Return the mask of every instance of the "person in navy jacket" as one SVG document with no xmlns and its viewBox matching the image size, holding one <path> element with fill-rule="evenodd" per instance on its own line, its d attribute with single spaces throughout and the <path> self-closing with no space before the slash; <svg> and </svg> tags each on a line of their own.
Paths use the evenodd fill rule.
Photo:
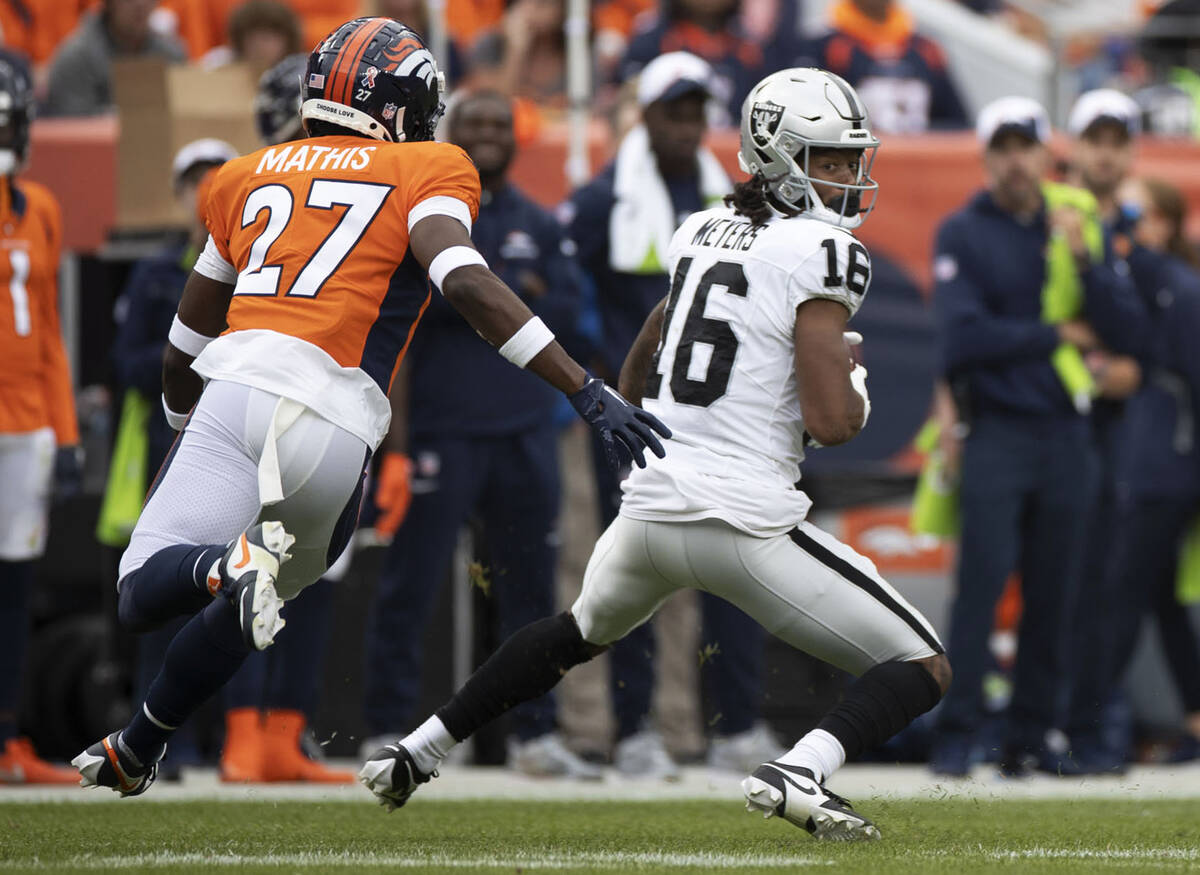
<svg viewBox="0 0 1200 875">
<path fill-rule="evenodd" d="M 1117 537 L 1114 564 L 1117 603 L 1114 612 L 1119 618 L 1106 651 L 1110 661 L 1101 674 L 1111 686 L 1118 683 L 1129 664 L 1142 627 L 1140 619 L 1149 612 L 1156 620 L 1165 656 L 1187 717 L 1183 743 L 1173 755 L 1178 760 L 1200 757 L 1200 647 L 1187 610 L 1174 596 L 1181 541 L 1200 510 L 1200 436 L 1197 432 L 1200 397 L 1200 259 L 1183 233 L 1188 205 L 1177 188 L 1160 180 L 1131 181 L 1122 189 L 1123 199 L 1141 214 L 1133 234 L 1136 243 L 1128 259 L 1136 286 L 1151 316 L 1151 341 L 1141 388 L 1128 402 L 1126 438 L 1121 461 Z"/>
<path fill-rule="evenodd" d="M 1120 354 L 1136 351 L 1143 342 L 1144 315 L 1130 284 L 1115 268 L 1110 253 L 1094 261 L 1086 243 L 1079 214 L 1071 207 L 1048 213 L 1040 184 L 1049 167 L 1049 123 L 1043 108 L 1028 98 L 1003 98 L 984 108 L 976 124 L 989 186 L 939 227 L 935 252 L 935 308 L 941 335 L 944 373 L 968 432 L 961 457 L 961 541 L 948 650 L 956 666 L 956 681 L 942 705 L 931 765 L 938 774 L 966 775 L 974 736 L 982 717 L 982 690 L 995 605 L 1011 572 L 1021 571 L 1024 603 L 1009 719 L 1001 766 L 1007 774 L 1021 774 L 1032 765 L 1057 772 L 1062 762 L 1052 743 L 1065 720 L 1062 684 L 1069 678 L 1070 636 L 1066 634 L 1075 602 L 1091 502 L 1098 474 L 1087 412 L 1069 395 L 1051 361 L 1051 353 L 1064 342 L 1084 352 L 1105 347 Z M 1070 321 L 1050 325 L 1042 319 L 1047 247 L 1053 233 L 1066 236 L 1083 288 L 1083 313 Z"/>
<path fill-rule="evenodd" d="M 384 449 L 377 500 L 384 518 L 397 527 L 380 573 L 367 636 L 365 710 L 369 731 L 390 741 L 408 730 L 420 699 L 424 637 L 419 633 L 429 619 L 438 585 L 448 573 L 461 527 L 477 516 L 485 536 L 483 576 L 498 619 L 500 641 L 534 619 L 554 613 L 559 478 L 555 416 L 559 394 L 533 374 L 497 358 L 492 347 L 435 291 L 392 389 L 393 421 Z M 479 170 L 482 187 L 481 207 L 470 236 L 489 265 L 561 339 L 571 337 L 577 315 L 581 280 L 572 245 L 555 218 L 508 182 L 508 169 L 515 152 L 511 99 L 495 91 L 476 91 L 455 102 L 445 123 L 449 140 L 465 150 Z M 587 778 L 599 777 L 599 770 L 571 753 L 558 737 L 555 699 L 551 694 L 513 709 L 508 764 L 529 773 Z M 411 477 L 411 498 L 390 482 Z M 371 738 L 363 749 L 379 747 Z"/>
</svg>

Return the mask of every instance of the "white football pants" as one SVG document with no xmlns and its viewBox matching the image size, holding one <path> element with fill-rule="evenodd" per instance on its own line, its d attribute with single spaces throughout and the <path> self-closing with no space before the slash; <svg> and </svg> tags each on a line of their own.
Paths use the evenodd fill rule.
<svg viewBox="0 0 1200 875">
<path fill-rule="evenodd" d="M 47 536 L 47 522 L 56 445 L 53 429 L 47 427 L 29 432 L 0 434 L 0 560 L 15 562 L 36 559 L 43 554 Z"/>
<path fill-rule="evenodd" d="M 177 440 L 141 514 L 120 563 L 119 578 L 127 576 L 163 547 L 180 544 L 226 544 L 258 521 L 278 520 L 297 539 L 275 585 L 280 598 L 289 599 L 320 578 L 335 557 L 329 557 L 331 542 L 345 512 L 357 519 L 358 507 L 347 507 L 359 486 L 369 447 L 357 437 L 297 403 L 235 382 L 209 381 L 181 437 Z"/>
<path fill-rule="evenodd" d="M 683 522 L 654 522 L 618 516 L 598 541 L 585 572 L 582 592 L 571 610 L 586 641 L 603 646 L 619 639 L 648 619 L 674 590 L 689 588 L 706 591 L 733 603 L 759 622 L 767 631 L 801 650 L 857 676 L 879 663 L 928 657 L 943 651 L 940 641 L 924 617 L 880 577 L 872 562 L 806 521 L 787 534 L 766 538 L 750 536 L 717 519 Z"/>
</svg>

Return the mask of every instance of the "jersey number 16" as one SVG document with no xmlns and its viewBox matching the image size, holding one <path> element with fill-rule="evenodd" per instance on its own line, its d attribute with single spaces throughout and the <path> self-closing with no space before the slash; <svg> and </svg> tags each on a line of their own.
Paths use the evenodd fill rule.
<svg viewBox="0 0 1200 875">
<path fill-rule="evenodd" d="M 713 286 L 723 286 L 728 294 L 745 298 L 749 290 L 742 264 L 732 262 L 716 262 L 701 275 L 677 343 L 669 384 L 673 398 L 677 403 L 707 407 L 723 396 L 727 390 L 739 342 L 728 322 L 703 315 Z M 644 397 L 653 399 L 659 396 L 663 376 L 657 371 L 680 296 L 693 262 L 693 257 L 683 257 L 677 264 L 665 311 L 660 345 L 653 358 Z M 703 380 L 697 380 L 689 376 L 697 344 L 705 344 L 712 348 Z"/>
</svg>

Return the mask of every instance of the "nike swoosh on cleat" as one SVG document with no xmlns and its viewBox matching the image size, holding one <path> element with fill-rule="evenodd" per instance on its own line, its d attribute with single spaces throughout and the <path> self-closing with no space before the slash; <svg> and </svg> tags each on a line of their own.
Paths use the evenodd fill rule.
<svg viewBox="0 0 1200 875">
<path fill-rule="evenodd" d="M 793 786 L 805 794 L 814 796 L 818 794 L 816 791 L 803 786 L 798 783 L 777 765 L 773 763 L 765 764 L 779 772 L 784 781 Z"/>
<path fill-rule="evenodd" d="M 120 765 L 118 754 L 111 745 L 107 737 L 101 741 L 120 785 L 121 790 L 127 792 L 136 789 L 137 782 L 131 780 Z"/>
<path fill-rule="evenodd" d="M 243 568 L 249 563 L 251 556 L 247 540 L 244 532 L 240 537 L 240 545 L 243 555 L 241 562 L 235 564 L 234 568 L 239 569 Z"/>
</svg>

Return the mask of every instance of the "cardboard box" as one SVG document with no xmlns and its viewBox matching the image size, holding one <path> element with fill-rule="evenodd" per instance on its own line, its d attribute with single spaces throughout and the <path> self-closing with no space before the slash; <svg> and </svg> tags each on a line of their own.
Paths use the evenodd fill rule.
<svg viewBox="0 0 1200 875">
<path fill-rule="evenodd" d="M 257 79 L 248 68 L 239 64 L 208 71 L 192 66 L 170 65 L 159 59 L 121 59 L 113 64 L 113 89 L 121 126 L 117 149 L 117 229 L 143 231 L 186 226 L 190 219 L 175 203 L 170 166 L 175 153 L 188 142 L 203 137 L 215 137 L 228 141 L 243 154 L 259 148 L 254 122 L 253 105 Z"/>
</svg>

